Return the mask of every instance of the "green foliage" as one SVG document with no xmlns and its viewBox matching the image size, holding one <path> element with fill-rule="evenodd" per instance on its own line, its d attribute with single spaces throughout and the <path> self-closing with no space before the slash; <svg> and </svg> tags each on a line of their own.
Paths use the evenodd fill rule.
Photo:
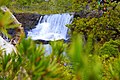
<svg viewBox="0 0 120 80">
<path fill-rule="evenodd" d="M 73 41 L 73 42 L 70 49 L 68 49 L 69 51 L 68 56 L 64 54 L 63 56 L 63 54 L 65 47 L 66 47 L 64 43 L 60 41 L 56 42 L 51 42 L 52 47 L 53 47 L 51 55 L 45 56 L 44 53 L 45 55 L 44 49 L 42 45 L 36 46 L 36 44 L 30 39 L 23 39 L 21 43 L 17 45 L 17 47 L 18 53 L 12 53 L 8 55 L 6 55 L 6 54 L 0 57 L 1 65 L 0 70 L 1 78 L 9 79 L 25 79 L 40 80 L 38 79 L 45 80 L 60 80 L 64 79 L 69 80 L 73 79 L 78 80 L 80 79 L 85 80 L 95 80 L 100 78 L 102 74 L 101 73 L 101 64 L 100 62 L 98 63 L 99 58 L 96 56 L 89 55 L 89 53 L 85 53 L 90 51 L 86 51 L 82 46 L 83 46 L 82 41 L 81 39 L 76 37 L 76 41 Z"/>
<path fill-rule="evenodd" d="M 87 0 L 78 0 L 80 1 L 76 0 L 51 0 L 47 1 L 43 0 L 28 0 L 30 1 L 26 0 L 14 0 L 16 1 L 12 1 L 9 5 L 10 9 L 12 9 L 14 11 L 21 12 L 19 11 L 26 12 L 32 12 L 33 14 L 33 12 L 37 13 L 35 12 L 42 14 L 59 13 L 74 12 L 79 12 L 84 9 L 86 9 L 86 6 L 88 2 Z M 94 3 L 96 2 L 94 1 L 93 1 Z"/>
<path fill-rule="evenodd" d="M 69 51 L 68 55 L 70 58 L 70 60 L 73 66 L 73 71 L 75 75 L 74 79 L 77 80 L 100 80 L 102 76 L 101 69 L 102 71 L 101 67 L 101 64 L 98 56 L 94 55 L 90 55 L 89 52 L 90 52 L 90 48 L 89 46 L 85 47 L 83 45 L 81 37 L 74 37 L 72 45 Z"/>
<path fill-rule="evenodd" d="M 58 71 L 62 69 L 62 67 L 58 66 L 60 65 L 56 63 L 56 59 L 53 59 L 52 62 L 49 56 L 46 57 L 44 54 L 44 49 L 42 47 L 42 45 L 41 45 L 37 47 L 36 47 L 35 43 L 32 43 L 34 42 L 30 40 L 32 39 L 27 39 L 29 40 L 23 40 L 18 47 L 18 50 L 21 52 L 18 54 L 22 55 L 20 56 L 24 58 L 22 60 L 25 62 L 26 66 L 24 68 L 31 79 L 36 79 L 34 80 L 38 79 L 36 80 L 40 79 L 44 79 L 46 80 L 48 78 L 53 78 L 54 80 L 54 77 L 60 77 L 61 72 Z M 27 63 L 29 64 L 26 64 Z"/>
<path fill-rule="evenodd" d="M 17 54 L 13 53 L 12 53 L 8 55 L 6 55 L 6 54 L 0 57 L 1 65 L 3 67 L 0 67 L 0 74 L 2 75 L 1 78 L 3 79 L 5 78 L 6 80 L 9 79 L 13 80 L 14 79 L 25 79 L 40 80 L 38 79 L 47 80 L 49 78 L 51 80 L 55 80 L 53 79 L 58 80 L 56 79 L 61 78 L 62 80 L 62 75 L 63 77 L 61 70 L 63 69 L 62 65 L 58 64 L 56 59 L 55 57 L 52 61 L 50 57 L 51 56 L 45 56 L 44 54 L 44 50 L 42 46 L 43 45 L 36 46 L 36 45 L 31 39 L 25 40 L 26 39 L 22 40 L 22 41 L 19 46 L 17 45 L 18 52 Z"/>
<path fill-rule="evenodd" d="M 117 61 L 112 64 L 108 66 L 110 66 L 110 70 L 111 74 L 113 80 L 119 80 L 120 78 L 119 74 L 120 76 L 120 68 L 119 70 L 120 64 L 120 58 L 117 59 L 119 60 L 115 60 Z"/>
<path fill-rule="evenodd" d="M 56 59 L 60 64 L 62 60 L 65 54 L 64 55 L 65 51 L 67 45 L 62 41 L 55 41 L 57 42 L 52 42 L 50 43 L 52 48 L 51 59 L 57 58 Z"/>
<path fill-rule="evenodd" d="M 8 5 L 11 0 L 0 0 L 0 6 L 7 5 Z"/>
<path fill-rule="evenodd" d="M 99 54 L 101 55 L 114 56 L 118 56 L 119 52 L 120 42 L 119 40 L 115 40 L 114 42 L 114 40 L 110 40 L 110 41 L 105 43 L 100 49 Z"/>
<path fill-rule="evenodd" d="M 120 19 L 119 15 L 120 17 L 120 11 L 119 13 L 120 9 L 117 7 L 120 7 L 119 3 L 118 3 L 112 2 L 114 3 L 110 3 L 108 6 L 108 11 L 104 13 L 102 13 L 104 14 L 100 17 L 94 15 L 94 17 L 89 16 L 85 18 L 81 18 L 79 17 L 75 19 L 74 20 L 72 24 L 68 26 L 72 31 L 73 33 L 71 34 L 77 34 L 82 33 L 83 35 L 86 34 L 88 35 L 92 33 L 93 35 L 94 33 L 94 38 L 100 38 L 103 43 L 106 41 L 108 41 L 112 38 L 115 39 L 119 38 L 120 28 L 119 21 L 120 23 Z M 95 11 L 98 16 L 98 10 L 95 10 Z M 114 10 L 113 8 L 114 6 Z"/>
<path fill-rule="evenodd" d="M 9 33 L 8 35 L 7 33 L 7 29 L 11 28 L 15 28 L 19 26 L 19 24 L 14 24 L 13 18 L 12 20 L 11 18 L 11 14 L 9 12 L 5 12 L 3 15 L 3 12 L 0 11 L 0 32 L 1 32 L 7 36 L 10 37 Z"/>
</svg>

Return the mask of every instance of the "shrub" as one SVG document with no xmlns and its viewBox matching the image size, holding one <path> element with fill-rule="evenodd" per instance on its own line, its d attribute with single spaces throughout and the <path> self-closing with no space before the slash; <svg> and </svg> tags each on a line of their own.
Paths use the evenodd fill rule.
<svg viewBox="0 0 120 80">
<path fill-rule="evenodd" d="M 102 55 L 108 55 L 110 58 L 110 56 L 114 56 L 117 57 L 119 53 L 120 41 L 118 40 L 110 40 L 110 41 L 105 43 L 100 49 L 99 54 Z"/>
</svg>

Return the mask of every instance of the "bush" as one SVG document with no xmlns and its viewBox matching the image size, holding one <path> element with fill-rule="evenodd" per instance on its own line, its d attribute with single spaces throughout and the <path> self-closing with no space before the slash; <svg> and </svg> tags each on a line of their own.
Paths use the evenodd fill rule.
<svg viewBox="0 0 120 80">
<path fill-rule="evenodd" d="M 108 42 L 104 43 L 104 44 L 100 49 L 99 54 L 102 55 L 108 55 L 110 58 L 110 56 L 114 56 L 117 57 L 119 53 L 120 41 L 118 40 L 111 40 Z"/>
</svg>

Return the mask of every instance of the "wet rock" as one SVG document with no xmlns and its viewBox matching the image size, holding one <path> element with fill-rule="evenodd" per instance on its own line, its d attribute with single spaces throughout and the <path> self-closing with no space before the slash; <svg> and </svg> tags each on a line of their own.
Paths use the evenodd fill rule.
<svg viewBox="0 0 120 80">
<path fill-rule="evenodd" d="M 25 35 L 27 35 L 27 31 L 29 31 L 31 29 L 35 28 L 35 27 L 37 24 L 41 15 L 40 14 L 28 13 L 13 13 L 14 15 L 21 24 L 22 22 L 22 26 L 24 29 Z M 16 34 L 16 29 L 9 29 L 8 32 L 12 37 Z"/>
<path fill-rule="evenodd" d="M 87 14 L 83 9 L 81 12 L 75 12 L 74 17 L 77 18 L 78 17 L 85 18 Z"/>
<path fill-rule="evenodd" d="M 29 30 L 35 27 L 35 24 L 36 26 L 38 22 L 41 15 L 37 14 L 29 13 L 14 13 L 15 17 L 17 18 L 20 23 L 22 23 L 22 27 L 24 27 L 24 29 Z"/>
</svg>

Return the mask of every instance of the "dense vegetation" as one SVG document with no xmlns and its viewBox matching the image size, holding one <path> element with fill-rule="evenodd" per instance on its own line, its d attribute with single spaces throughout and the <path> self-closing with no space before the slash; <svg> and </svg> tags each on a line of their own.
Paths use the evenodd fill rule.
<svg viewBox="0 0 120 80">
<path fill-rule="evenodd" d="M 24 12 L 37 13 L 44 14 L 59 13 L 63 13 L 70 12 L 81 11 L 84 7 L 85 9 L 85 6 L 88 2 L 88 0 L 80 0 L 82 1 L 76 0 L 11 0 L 11 2 L 12 3 L 8 4 L 8 7 L 12 10 L 16 12 Z"/>
<path fill-rule="evenodd" d="M 91 2 L 88 2 L 88 0 L 51 0 L 47 1 L 41 0 L 4 0 L 0 0 L 0 6 L 5 5 L 7 5 L 11 10 L 19 12 L 22 11 L 28 10 L 28 13 L 30 9 L 30 11 L 37 12 L 37 10 L 40 10 L 40 14 L 45 12 L 46 14 L 50 13 L 75 12 L 79 13 L 82 12 L 86 15 L 82 16 L 78 16 L 74 19 L 72 24 L 66 26 L 70 28 L 71 41 L 68 44 L 61 41 L 50 42 L 50 43 L 52 47 L 52 52 L 50 55 L 46 55 L 42 44 L 39 44 L 37 47 L 35 42 L 30 39 L 25 39 L 23 38 L 20 43 L 16 45 L 17 53 L 14 52 L 10 54 L 6 55 L 6 54 L 2 55 L 2 50 L 0 50 L 0 79 L 5 80 L 17 80 L 15 79 L 22 80 L 120 80 L 120 3 L 118 2 L 109 2 L 108 0 L 108 4 L 101 5 L 100 6 L 96 0 L 92 0 Z M 6 29 L 13 27 L 16 27 L 16 25 L 10 23 L 14 22 L 10 20 L 10 15 L 7 13 L 4 14 L 1 10 L 0 13 L 0 31 L 7 35 L 7 33 Z M 103 10 L 105 8 L 107 8 L 107 11 L 104 11 L 102 14 L 98 12 Z M 95 11 L 95 14 L 93 14 L 93 11 Z"/>
</svg>

